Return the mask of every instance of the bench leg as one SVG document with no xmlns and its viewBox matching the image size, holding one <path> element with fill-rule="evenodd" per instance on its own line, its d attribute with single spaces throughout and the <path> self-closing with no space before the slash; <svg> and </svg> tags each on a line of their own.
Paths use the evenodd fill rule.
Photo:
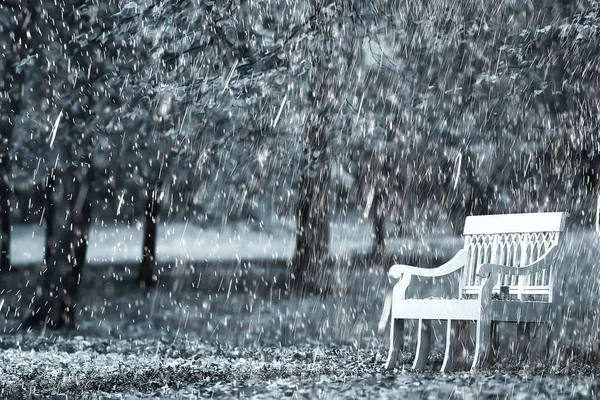
<svg viewBox="0 0 600 400">
<path fill-rule="evenodd" d="M 489 364 L 491 365 L 496 364 L 499 358 L 500 336 L 499 322 L 492 321 L 491 326 L 491 346 L 489 356 Z"/>
<path fill-rule="evenodd" d="M 415 357 L 412 368 L 417 370 L 422 369 L 425 367 L 430 352 L 431 338 L 431 320 L 427 320 L 419 319 L 418 330 L 418 334 L 417 347 Z"/>
<path fill-rule="evenodd" d="M 481 320 L 477 321 L 476 334 L 476 340 L 474 354 L 474 358 L 471 370 L 474 371 L 489 364 L 491 356 L 492 323 L 490 316 L 482 316 Z"/>
<path fill-rule="evenodd" d="M 517 347 L 516 352 L 519 360 L 523 360 L 527 358 L 527 356 L 530 344 L 531 333 L 531 329 L 532 323 L 521 322 L 517 324 Z"/>
<path fill-rule="evenodd" d="M 556 336 L 557 328 L 553 326 L 552 322 L 547 323 L 547 331 L 546 336 L 547 334 L 546 345 L 546 358 L 551 359 L 556 357 L 557 363 L 559 358 L 559 353 L 558 349 L 561 347 L 560 338 Z"/>
<path fill-rule="evenodd" d="M 387 362 L 386 363 L 386 369 L 393 369 L 398 363 L 400 354 L 403 348 L 404 342 L 404 319 L 396 319 L 392 317 L 391 321 L 390 336 L 390 345 Z"/>
<path fill-rule="evenodd" d="M 447 320 L 447 326 L 446 343 L 444 360 L 441 368 L 441 372 L 448 372 L 465 368 L 468 360 L 469 350 L 469 324 L 467 321 L 455 320 Z"/>
</svg>

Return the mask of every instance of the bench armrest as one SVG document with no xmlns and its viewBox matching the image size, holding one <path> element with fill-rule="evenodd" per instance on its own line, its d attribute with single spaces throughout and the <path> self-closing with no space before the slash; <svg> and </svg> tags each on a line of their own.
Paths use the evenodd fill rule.
<svg viewBox="0 0 600 400">
<path fill-rule="evenodd" d="M 518 275 L 525 275 L 534 274 L 547 268 L 547 258 L 556 254 L 557 250 L 557 246 L 553 246 L 545 253 L 535 261 L 522 267 L 518 267 L 496 264 L 486 263 L 481 265 L 478 274 L 480 277 L 485 278 L 489 277 L 492 272 L 499 274 Z"/>
<path fill-rule="evenodd" d="M 399 279 L 405 274 L 426 277 L 436 277 L 446 275 L 459 269 L 466 264 L 467 256 L 467 250 L 462 249 L 450 260 L 446 263 L 436 268 L 423 268 L 399 264 L 392 266 L 387 274 L 392 278 Z"/>
</svg>

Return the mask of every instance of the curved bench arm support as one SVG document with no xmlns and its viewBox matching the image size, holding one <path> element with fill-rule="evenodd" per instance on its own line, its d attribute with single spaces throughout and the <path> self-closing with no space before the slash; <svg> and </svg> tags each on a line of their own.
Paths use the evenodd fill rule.
<svg viewBox="0 0 600 400">
<path fill-rule="evenodd" d="M 405 274 L 426 277 L 437 277 L 446 275 L 457 270 L 466 265 L 467 257 L 467 250 L 462 249 L 450 260 L 446 263 L 436 268 L 423 268 L 399 264 L 392 266 L 387 274 L 392 278 L 399 279 Z"/>
</svg>

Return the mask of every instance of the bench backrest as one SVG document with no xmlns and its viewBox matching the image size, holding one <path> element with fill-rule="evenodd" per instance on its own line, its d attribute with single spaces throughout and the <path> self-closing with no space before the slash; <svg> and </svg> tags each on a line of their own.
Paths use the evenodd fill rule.
<svg viewBox="0 0 600 400">
<path fill-rule="evenodd" d="M 479 267 L 485 263 L 490 263 L 521 267 L 536 261 L 544 256 L 550 249 L 558 244 L 559 236 L 564 229 L 567 213 L 550 213 L 511 214 L 467 217 L 463 233 L 465 242 L 464 247 L 468 252 L 467 264 L 463 269 L 460 281 L 460 298 L 467 298 L 476 297 L 481 289 L 481 278 L 477 276 Z M 525 300 L 530 299 L 552 301 L 553 274 L 549 268 L 545 270 L 531 275 L 500 275 L 493 289 L 493 293 L 500 293 L 508 289 L 511 297 Z"/>
</svg>

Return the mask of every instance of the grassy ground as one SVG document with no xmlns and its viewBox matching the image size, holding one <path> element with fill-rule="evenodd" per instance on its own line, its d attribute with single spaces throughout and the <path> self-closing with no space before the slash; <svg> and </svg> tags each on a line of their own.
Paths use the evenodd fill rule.
<svg viewBox="0 0 600 400">
<path fill-rule="evenodd" d="M 23 309 L 33 294 L 36 267 L 19 268 L 4 276 L 0 284 L 1 313 L 6 317 L 0 320 L 0 397 L 25 398 L 124 398 L 205 398 L 209 397 L 292 398 L 425 398 L 429 399 L 522 398 L 592 398 L 600 386 L 600 381 L 595 378 L 599 370 L 594 363 L 577 356 L 550 365 L 542 360 L 519 363 L 507 358 L 493 370 L 475 374 L 467 373 L 441 374 L 434 371 L 441 365 L 441 352 L 434 353 L 429 370 L 419 373 L 409 372 L 407 363 L 398 370 L 390 372 L 383 369 L 387 348 L 387 328 L 379 329 L 383 300 L 391 285 L 380 269 L 364 269 L 342 272 L 336 295 L 326 299 L 315 297 L 299 299 L 286 293 L 284 262 L 259 264 L 229 263 L 164 266 L 160 281 L 155 288 L 142 290 L 133 285 L 134 267 L 89 268 L 82 280 L 82 295 L 76 332 L 23 332 L 17 330 Z M 415 330 L 409 329 L 407 339 L 411 342 Z M 407 353 L 404 361 L 409 362 L 412 354 Z"/>
</svg>

